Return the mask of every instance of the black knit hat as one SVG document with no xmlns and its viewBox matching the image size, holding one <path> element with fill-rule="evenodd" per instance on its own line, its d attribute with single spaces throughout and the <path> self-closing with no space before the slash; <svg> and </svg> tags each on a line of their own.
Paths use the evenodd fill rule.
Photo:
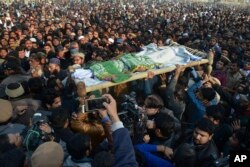
<svg viewBox="0 0 250 167">
<path fill-rule="evenodd" d="M 19 63 L 15 61 L 7 61 L 2 64 L 3 68 L 3 70 L 17 70 L 21 68 Z"/>
</svg>

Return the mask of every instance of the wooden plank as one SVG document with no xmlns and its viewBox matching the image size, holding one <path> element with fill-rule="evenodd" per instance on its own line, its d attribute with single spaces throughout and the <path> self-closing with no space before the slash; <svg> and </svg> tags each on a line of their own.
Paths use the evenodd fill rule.
<svg viewBox="0 0 250 167">
<path fill-rule="evenodd" d="M 125 83 L 136 80 L 144 78 L 148 77 L 147 76 L 147 70 L 146 72 L 134 73 L 131 78 L 120 83 L 107 82 L 91 86 L 86 87 L 86 92 L 89 92 L 106 88 L 118 85 L 124 83 Z M 148 71 L 150 71 L 154 72 L 155 75 L 157 75 L 173 71 L 177 67 L 173 66 L 168 67 L 159 69 L 152 69 Z M 195 61 L 189 62 L 189 63 L 185 65 L 185 67 L 189 67 L 196 66 L 201 64 L 205 64 L 209 63 L 208 59 L 203 59 L 199 61 Z"/>
</svg>

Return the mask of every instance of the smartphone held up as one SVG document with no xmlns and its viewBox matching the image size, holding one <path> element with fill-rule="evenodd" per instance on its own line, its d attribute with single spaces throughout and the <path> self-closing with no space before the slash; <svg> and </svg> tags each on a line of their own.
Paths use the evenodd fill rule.
<svg viewBox="0 0 250 167">
<path fill-rule="evenodd" d="M 104 102 L 109 103 L 109 99 L 104 97 L 100 97 L 102 98 L 87 99 L 85 102 L 85 111 L 87 112 L 91 112 L 96 111 L 101 109 L 105 109 L 105 106 L 103 104 Z"/>
</svg>

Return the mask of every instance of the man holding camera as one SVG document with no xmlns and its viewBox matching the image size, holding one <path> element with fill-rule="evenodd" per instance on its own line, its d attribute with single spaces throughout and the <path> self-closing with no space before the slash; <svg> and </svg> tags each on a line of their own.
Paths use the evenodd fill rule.
<svg viewBox="0 0 250 167">
<path fill-rule="evenodd" d="M 107 94 L 102 96 L 107 99 L 108 103 L 106 102 L 103 103 L 104 109 L 98 109 L 99 115 L 101 115 L 102 121 L 107 120 L 111 121 L 112 123 L 111 127 L 112 131 L 113 144 L 114 156 L 114 162 L 109 162 L 115 166 L 126 166 L 133 167 L 137 166 L 137 164 L 133 147 L 131 139 L 128 130 L 124 127 L 122 122 L 121 122 L 117 113 L 117 105 L 115 100 L 111 95 Z M 105 159 L 96 157 L 94 155 L 94 160 L 91 159 L 89 155 L 91 154 L 92 150 L 90 139 L 91 138 L 87 135 L 86 135 L 77 134 L 72 137 L 67 145 L 69 151 L 70 157 L 66 160 L 64 164 L 65 166 L 69 165 L 76 164 L 80 166 L 84 164 L 86 165 L 90 165 L 93 163 L 99 164 L 103 163 L 102 166 L 106 166 L 104 165 L 108 162 L 100 162 L 104 160 L 111 158 L 109 157 L 105 157 Z M 89 141 L 84 144 L 88 143 L 88 146 L 86 150 L 80 149 L 80 150 L 77 148 L 82 148 L 84 143 L 80 142 L 82 141 L 77 140 L 77 138 L 81 138 L 87 141 Z M 76 154 L 76 150 L 82 152 L 81 156 L 75 156 L 78 155 L 80 154 Z M 88 160 L 88 162 L 87 162 L 83 160 Z M 75 145 L 75 150 L 74 148 Z"/>
<path fill-rule="evenodd" d="M 107 111 L 112 122 L 112 132 L 114 147 L 114 151 L 115 161 L 114 166 L 131 166 L 129 167 L 137 166 L 137 161 L 136 163 L 135 155 L 132 143 L 128 130 L 125 128 L 124 127 L 122 122 L 121 122 L 117 113 L 117 105 L 115 99 L 110 95 L 107 94 L 103 96 L 109 99 L 109 103 L 104 102 L 104 104 L 103 104 L 107 110 Z"/>
</svg>

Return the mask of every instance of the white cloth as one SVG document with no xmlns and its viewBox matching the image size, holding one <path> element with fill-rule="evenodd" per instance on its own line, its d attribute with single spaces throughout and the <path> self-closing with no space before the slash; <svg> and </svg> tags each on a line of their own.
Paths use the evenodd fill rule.
<svg viewBox="0 0 250 167">
<path fill-rule="evenodd" d="M 25 51 L 25 57 L 29 58 L 30 54 L 30 51 L 26 50 Z"/>
<path fill-rule="evenodd" d="M 75 83 L 81 82 L 81 81 L 85 83 L 86 86 L 89 86 L 96 85 L 104 82 L 102 81 L 101 81 L 95 78 L 91 78 L 93 75 L 92 71 L 87 69 L 88 70 L 84 69 L 76 69 L 74 73 L 72 74 L 72 78 L 74 78 Z"/>
<path fill-rule="evenodd" d="M 72 75 L 73 78 L 81 80 L 87 78 L 91 78 L 93 76 L 93 72 L 92 74 L 91 70 L 80 69 L 76 69 L 74 73 Z"/>
<path fill-rule="evenodd" d="M 187 51 L 184 47 L 180 46 L 173 46 L 175 47 L 166 46 L 158 48 L 157 49 L 157 45 L 152 43 L 144 47 L 142 51 L 136 54 L 136 56 L 146 56 L 153 60 L 156 63 L 161 63 L 166 67 L 178 64 L 187 64 L 191 60 L 196 61 L 202 59 L 199 57 L 194 55 Z"/>
</svg>

